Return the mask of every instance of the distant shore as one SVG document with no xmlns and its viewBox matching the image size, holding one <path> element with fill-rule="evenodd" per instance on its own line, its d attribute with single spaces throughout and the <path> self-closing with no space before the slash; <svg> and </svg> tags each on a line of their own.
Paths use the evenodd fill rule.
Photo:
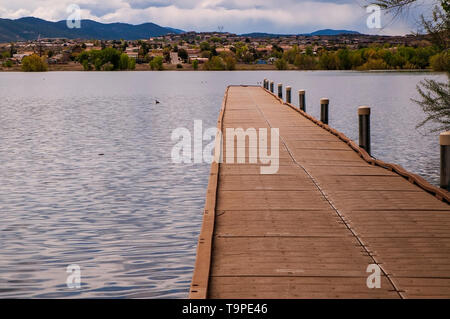
<svg viewBox="0 0 450 319">
<path fill-rule="evenodd" d="M 70 63 L 66 64 L 48 64 L 48 71 L 84 71 L 82 64 L 77 63 Z M 236 64 L 236 71 L 249 70 L 277 70 L 276 66 L 272 64 Z M 182 68 L 177 68 L 177 65 L 171 64 L 164 64 L 164 71 L 194 71 L 192 64 L 182 64 Z M 0 72 L 22 72 L 21 65 L 15 65 L 9 68 L 0 66 Z M 132 71 L 152 71 L 149 64 L 136 64 L 136 69 Z M 207 71 L 202 69 L 202 65 L 200 63 L 198 71 Z M 100 72 L 98 71 L 85 71 L 86 72 Z M 296 70 L 296 68 L 292 68 L 292 70 Z"/>
<path fill-rule="evenodd" d="M 83 66 L 78 63 L 69 63 L 67 64 L 51 64 L 47 67 L 49 72 L 68 71 L 97 72 L 122 72 L 120 71 L 84 71 Z M 233 71 L 278 71 L 275 65 L 271 64 L 236 64 L 236 69 Z M 202 65 L 200 65 L 198 70 L 195 70 L 191 64 L 183 64 L 183 68 L 177 68 L 177 66 L 172 64 L 164 64 L 164 71 L 209 71 L 202 69 Z M 368 70 L 364 72 L 434 72 L 432 69 L 399 69 L 397 70 L 387 69 L 385 70 Z M 8 68 L 0 66 L 0 72 L 23 72 L 20 65 L 15 65 L 15 66 Z M 138 71 L 152 71 L 148 64 L 136 64 L 136 69 L 129 72 Z M 326 70 L 300 70 L 294 66 L 282 71 L 328 71 Z M 161 71 L 153 71 L 157 73 Z"/>
</svg>

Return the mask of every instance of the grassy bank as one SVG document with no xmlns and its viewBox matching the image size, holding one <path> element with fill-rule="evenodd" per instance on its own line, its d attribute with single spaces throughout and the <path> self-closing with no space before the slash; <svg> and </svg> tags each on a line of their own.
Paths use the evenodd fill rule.
<svg viewBox="0 0 450 319">
<path fill-rule="evenodd" d="M 278 70 L 275 65 L 271 64 L 236 64 L 235 71 L 276 71 Z M 84 71 L 83 67 L 81 64 L 72 62 L 67 64 L 52 64 L 48 66 L 48 71 Z M 189 64 L 182 64 L 183 68 L 177 68 L 177 65 L 169 64 L 164 64 L 164 68 L 163 71 L 194 71 L 193 65 Z M 388 70 L 367 70 L 365 71 L 390 72 L 432 72 L 432 69 L 406 69 L 392 70 L 386 69 Z M 9 68 L 0 66 L 0 72 L 21 72 L 23 71 L 20 65 L 15 65 Z M 136 68 L 132 71 L 152 71 L 148 64 L 136 64 Z M 289 65 L 286 70 L 295 71 L 308 71 L 306 70 L 300 70 L 293 65 Z M 200 66 L 197 71 L 206 71 Z M 85 71 L 86 72 L 96 72 L 94 71 Z"/>
</svg>

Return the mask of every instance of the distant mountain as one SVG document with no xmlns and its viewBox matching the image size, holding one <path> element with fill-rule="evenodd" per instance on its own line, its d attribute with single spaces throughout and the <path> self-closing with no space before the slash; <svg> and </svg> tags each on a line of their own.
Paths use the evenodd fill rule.
<svg viewBox="0 0 450 319">
<path fill-rule="evenodd" d="M 183 31 L 177 29 L 162 27 L 153 23 L 146 23 L 138 25 L 134 25 L 122 23 L 115 23 L 105 24 L 89 20 L 81 20 L 81 28 L 68 29 L 65 20 L 57 22 L 51 22 L 32 17 L 27 17 L 14 20 L 8 19 L 0 19 L 0 42 L 20 41 L 37 39 L 39 35 L 43 38 L 78 38 L 87 39 L 116 40 L 120 39 L 131 40 L 144 39 L 155 36 L 165 35 L 171 33 L 182 33 Z"/>
<path fill-rule="evenodd" d="M 355 31 L 345 30 L 341 30 L 325 29 L 323 30 L 319 30 L 311 33 L 299 34 L 297 35 L 302 36 L 329 36 L 347 34 L 360 34 L 359 32 Z M 282 34 L 260 33 L 256 32 L 254 33 L 242 34 L 242 36 L 251 37 L 259 37 L 265 38 L 263 37 L 272 38 L 286 36 L 291 36 L 296 34 Z"/>
<path fill-rule="evenodd" d="M 353 34 L 360 34 L 360 33 L 356 31 L 344 30 L 339 30 L 327 29 L 323 29 L 325 30 L 320 30 L 313 32 L 307 35 L 315 36 L 324 35 L 328 36 L 331 35 Z"/>
<path fill-rule="evenodd" d="M 173 33 L 176 34 L 186 33 L 185 32 L 184 30 L 168 27 L 165 27 L 165 29 L 167 29 Z"/>
</svg>

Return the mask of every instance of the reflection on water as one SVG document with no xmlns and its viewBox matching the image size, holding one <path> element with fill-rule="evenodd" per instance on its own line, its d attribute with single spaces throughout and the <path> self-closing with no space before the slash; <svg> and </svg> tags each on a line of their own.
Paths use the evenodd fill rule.
<svg viewBox="0 0 450 319">
<path fill-rule="evenodd" d="M 293 87 L 307 90 L 307 112 L 319 116 L 319 98 L 330 97 L 330 124 L 355 140 L 357 136 L 357 106 L 372 105 L 373 152 L 375 156 L 389 162 L 395 162 L 435 183 L 438 179 L 439 147 L 436 136 L 423 136 L 414 127 L 423 117 L 423 112 L 409 99 L 416 96 L 415 85 L 425 77 L 444 78 L 444 76 L 418 73 L 294 72 L 133 72 L 100 73 L 57 72 L 41 74 L 0 73 L 0 284 L 0 297 L 112 297 L 173 298 L 186 297 L 191 279 L 209 169 L 209 164 L 182 165 L 170 163 L 171 131 L 178 127 L 193 128 L 193 119 L 202 119 L 204 127 L 215 127 L 226 84 L 255 84 L 266 77 Z M 81 267 L 81 289 L 73 290 L 66 288 L 66 266 L 74 263 Z M 157 98 L 162 104 L 155 104 Z"/>
</svg>

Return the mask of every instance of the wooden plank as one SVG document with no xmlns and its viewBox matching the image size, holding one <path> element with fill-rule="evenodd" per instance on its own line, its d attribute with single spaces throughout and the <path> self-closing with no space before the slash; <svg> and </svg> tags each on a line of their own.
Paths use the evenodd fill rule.
<svg viewBox="0 0 450 319">
<path fill-rule="evenodd" d="M 274 299 L 287 298 L 398 298 L 398 294 L 394 292 L 392 287 L 384 275 L 381 279 L 381 289 L 372 289 L 368 290 L 365 282 L 365 278 L 345 277 L 211 277 L 211 298 L 241 298 L 245 299 L 260 298 Z"/>
</svg>

